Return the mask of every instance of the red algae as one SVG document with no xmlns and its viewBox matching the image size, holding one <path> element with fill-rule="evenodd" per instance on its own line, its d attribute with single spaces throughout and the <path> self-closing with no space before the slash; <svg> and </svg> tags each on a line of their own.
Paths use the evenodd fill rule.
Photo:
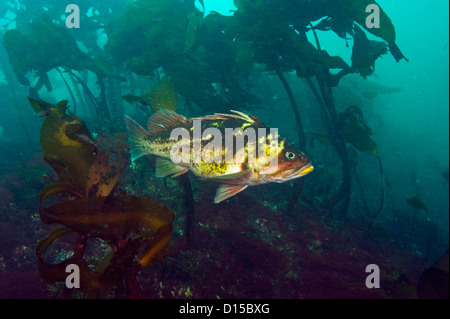
<svg viewBox="0 0 450 319">
<path fill-rule="evenodd" d="M 305 207 L 297 206 L 298 216 L 287 216 L 260 203 L 247 194 L 243 193 L 228 201 L 215 206 L 213 211 L 207 200 L 201 200 L 196 203 L 194 241 L 188 249 L 182 236 L 178 236 L 172 243 L 173 254 L 169 260 L 163 261 L 152 270 L 144 271 L 140 278 L 147 288 L 145 292 L 152 298 L 241 298 L 256 299 L 260 298 L 277 299 L 350 299 L 411 298 L 411 294 L 388 291 L 384 291 L 384 284 L 397 280 L 395 276 L 400 273 L 407 274 L 408 283 L 401 283 L 412 289 L 425 266 L 419 257 L 393 247 L 390 242 L 362 237 L 359 232 L 348 227 L 344 231 L 332 229 L 321 223 L 311 210 Z M 368 289 L 364 283 L 368 274 L 364 271 L 369 264 L 376 264 L 380 267 L 382 284 L 381 289 Z M 209 195 L 204 193 L 203 198 Z"/>
</svg>

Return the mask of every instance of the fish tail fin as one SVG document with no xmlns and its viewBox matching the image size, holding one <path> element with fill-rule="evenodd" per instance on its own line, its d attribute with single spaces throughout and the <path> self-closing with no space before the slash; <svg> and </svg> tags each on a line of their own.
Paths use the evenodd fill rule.
<svg viewBox="0 0 450 319">
<path fill-rule="evenodd" d="M 145 146 L 147 141 L 152 135 L 134 120 L 127 116 L 124 116 L 125 122 L 128 132 L 128 134 L 131 146 L 130 149 L 131 161 L 133 162 L 139 158 L 148 154 Z"/>
</svg>

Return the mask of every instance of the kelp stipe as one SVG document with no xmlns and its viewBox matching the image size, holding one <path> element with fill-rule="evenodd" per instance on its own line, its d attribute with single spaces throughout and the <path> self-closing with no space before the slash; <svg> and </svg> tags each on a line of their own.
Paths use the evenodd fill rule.
<svg viewBox="0 0 450 319">
<path fill-rule="evenodd" d="M 45 160 L 52 166 L 60 180 L 44 187 L 40 195 L 40 219 L 47 224 L 60 224 L 65 227 L 53 230 L 47 237 L 39 242 L 36 249 L 39 271 L 44 280 L 51 283 L 65 281 L 68 275 L 65 268 L 70 264 L 76 264 L 80 271 L 80 283 L 79 292 L 92 296 L 103 296 L 123 282 L 128 297 L 136 298 L 144 297 L 135 278 L 139 271 L 159 258 L 163 257 L 172 235 L 173 212 L 160 203 L 146 198 L 141 198 L 125 194 L 115 195 L 114 190 L 129 161 L 129 157 L 124 140 L 120 139 L 111 150 L 102 147 L 98 141 L 94 141 L 84 123 L 76 117 L 66 113 L 67 101 L 62 101 L 55 106 L 45 102 L 29 99 L 34 111 L 43 112 L 47 115 L 42 126 L 40 138 Z M 79 233 L 73 256 L 57 264 L 51 264 L 45 261 L 44 252 L 52 245 L 55 240 L 71 232 Z M 111 248 L 112 253 L 105 256 L 103 261 L 99 262 L 96 269 L 92 270 L 85 258 L 87 239 L 97 238 L 106 242 Z M 69 291 L 66 287 L 64 296 L 69 297 Z"/>
</svg>

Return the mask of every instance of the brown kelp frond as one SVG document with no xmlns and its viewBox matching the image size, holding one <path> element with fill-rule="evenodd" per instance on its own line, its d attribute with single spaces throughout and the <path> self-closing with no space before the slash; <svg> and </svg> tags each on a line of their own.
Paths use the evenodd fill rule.
<svg viewBox="0 0 450 319">
<path fill-rule="evenodd" d="M 71 33 L 65 26 L 55 23 L 49 14 L 45 13 L 40 16 L 33 18 L 32 22 L 28 24 L 29 34 L 24 34 L 17 29 L 9 30 L 4 35 L 3 42 L 10 58 L 10 61 L 14 68 L 14 72 L 22 85 L 31 86 L 26 77 L 27 72 L 35 71 L 38 78 L 35 88 L 38 92 L 44 85 L 50 92 L 52 89 L 47 73 L 55 68 L 62 67 L 66 67 L 72 70 L 77 70 L 88 69 L 95 73 L 100 77 L 114 77 L 111 67 L 106 62 L 98 58 L 93 58 L 88 54 L 81 51 Z"/>
<path fill-rule="evenodd" d="M 163 226 L 167 224 L 171 224 L 173 217 L 170 210 L 163 205 L 155 201 L 149 199 L 136 197 L 128 195 L 117 197 L 112 197 L 107 199 L 100 197 L 94 197 L 82 199 L 67 200 L 54 204 L 49 207 L 41 207 L 40 212 L 41 218 L 43 222 L 48 224 L 57 223 L 65 225 L 81 233 L 86 235 L 100 238 L 104 240 L 115 240 L 133 235 L 148 237 L 154 234 Z"/>
<path fill-rule="evenodd" d="M 144 92 L 142 96 L 135 96 L 128 94 L 123 96 L 124 100 L 132 104 L 138 103 L 137 106 L 148 106 L 154 113 L 161 109 L 165 109 L 173 111 L 176 111 L 178 104 L 178 99 L 176 91 L 172 81 L 170 77 L 164 76 L 163 78 Z M 148 114 L 148 109 L 144 111 Z"/>
<path fill-rule="evenodd" d="M 421 199 L 416 196 L 406 197 L 406 203 L 407 201 L 408 205 L 417 210 L 422 210 L 426 213 L 427 219 L 429 222 L 431 219 L 430 214 L 428 209 L 426 205 Z"/>
<path fill-rule="evenodd" d="M 160 203 L 147 199 L 126 195 L 106 200 L 100 197 L 61 201 L 47 208 L 41 207 L 40 214 L 42 221 L 50 224 L 55 223 L 68 226 L 66 230 L 75 231 L 89 238 L 100 238 L 111 244 L 114 249 L 114 253 L 108 265 L 102 273 L 92 271 L 88 268 L 84 259 L 74 257 L 57 264 L 50 265 L 44 261 L 42 254 L 53 242 L 53 238 L 61 236 L 66 232 L 60 231 L 56 234 L 52 234 L 38 244 L 37 253 L 39 261 L 39 270 L 43 279 L 50 282 L 63 281 L 68 277 L 65 268 L 68 264 L 77 264 L 80 268 L 80 291 L 84 293 L 98 293 L 112 288 L 121 281 L 131 272 L 136 274 L 142 267 L 146 266 L 163 256 L 172 234 L 173 213 Z M 121 245 L 117 248 L 116 243 L 122 241 Z M 132 262 L 136 257 L 139 262 Z"/>
<path fill-rule="evenodd" d="M 339 127 L 341 134 L 345 141 L 349 143 L 358 150 L 362 152 L 368 153 L 377 156 L 377 145 L 375 141 L 371 138 L 372 133 L 370 129 L 364 122 L 362 112 L 357 106 L 352 106 L 340 114 L 339 119 Z"/>
<path fill-rule="evenodd" d="M 149 199 L 126 195 L 116 196 L 113 191 L 129 162 L 128 145 L 123 134 L 118 134 L 108 139 L 100 138 L 94 141 L 84 123 L 78 118 L 65 112 L 67 108 L 67 102 L 61 102 L 55 106 L 46 102 L 30 99 L 33 108 L 39 112 L 45 111 L 47 116 L 42 124 L 41 135 L 41 144 L 45 160 L 52 166 L 59 177 L 59 181 L 45 186 L 40 193 L 40 216 L 43 223 L 64 225 L 65 228 L 55 230 L 45 239 L 39 242 L 36 252 L 38 257 L 40 275 L 48 282 L 64 281 L 67 277 L 66 266 L 70 264 L 76 264 L 80 270 L 80 291 L 89 294 L 105 293 L 119 283 L 124 281 L 130 295 L 139 296 L 140 291 L 136 281 L 136 274 L 144 267 L 163 256 L 172 235 L 173 212 L 160 203 Z M 68 232 L 78 232 L 78 241 L 74 256 L 56 264 L 48 264 L 43 257 L 43 253 L 57 239 Z M 97 272 L 90 269 L 85 261 L 84 254 L 85 241 L 90 238 L 98 238 L 107 242 L 114 252 L 109 261 L 102 261 L 103 272 Z M 43 203 L 52 197 L 57 201 L 44 206 Z M 59 195 L 66 195 L 63 200 Z"/>
</svg>

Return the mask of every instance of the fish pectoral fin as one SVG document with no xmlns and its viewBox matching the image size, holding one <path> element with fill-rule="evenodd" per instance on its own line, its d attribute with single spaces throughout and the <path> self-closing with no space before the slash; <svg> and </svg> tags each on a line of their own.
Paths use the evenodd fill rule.
<svg viewBox="0 0 450 319">
<path fill-rule="evenodd" d="M 235 185 L 223 184 L 217 189 L 214 201 L 215 205 L 216 204 L 221 202 L 222 201 L 235 195 L 242 191 L 248 187 L 248 185 Z"/>
<path fill-rule="evenodd" d="M 188 168 L 174 164 L 169 160 L 158 158 L 156 160 L 156 164 L 155 175 L 158 177 L 168 177 L 166 176 L 175 177 L 181 175 L 187 172 Z"/>
</svg>

